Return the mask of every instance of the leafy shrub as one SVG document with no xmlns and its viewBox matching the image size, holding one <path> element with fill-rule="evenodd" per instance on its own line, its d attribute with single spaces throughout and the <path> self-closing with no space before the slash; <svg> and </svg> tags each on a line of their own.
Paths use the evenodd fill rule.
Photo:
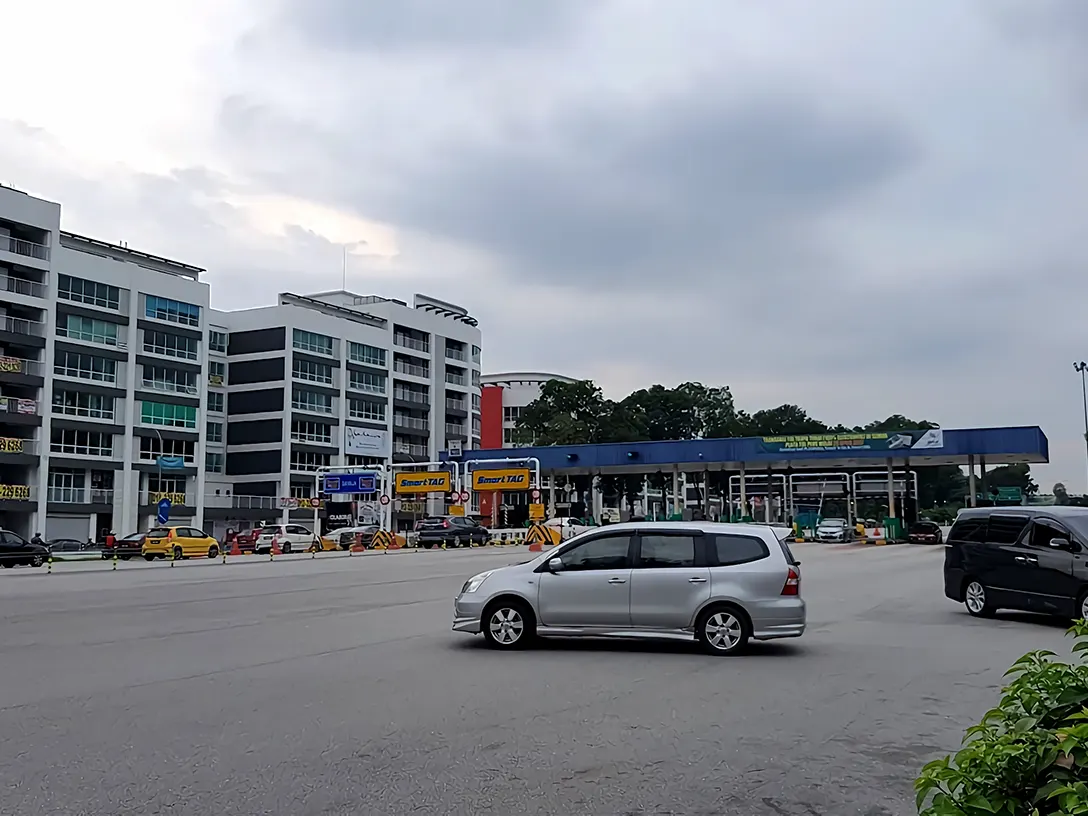
<svg viewBox="0 0 1088 816">
<path fill-rule="evenodd" d="M 1035 651 L 1022 656 L 1005 675 L 1014 679 L 1004 688 L 1000 704 L 985 715 L 981 723 L 968 730 L 963 748 L 957 754 L 927 763 L 915 783 L 919 813 L 928 816 L 1088 816 L 1088 662 L 1088 622 L 1080 621 L 1068 631 L 1075 639 L 1070 663 L 1058 660 L 1052 651 Z"/>
</svg>

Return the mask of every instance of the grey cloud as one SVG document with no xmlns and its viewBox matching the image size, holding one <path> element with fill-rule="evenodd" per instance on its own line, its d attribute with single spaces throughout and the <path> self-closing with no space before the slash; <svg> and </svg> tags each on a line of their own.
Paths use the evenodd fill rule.
<svg viewBox="0 0 1088 816">
<path fill-rule="evenodd" d="M 587 10 L 587 4 L 581 0 L 455 0 L 288 0 L 276 27 L 295 33 L 318 48 L 330 48 L 351 51 L 423 51 L 429 49 L 519 48 L 560 38 L 571 31 L 576 18 Z"/>
</svg>

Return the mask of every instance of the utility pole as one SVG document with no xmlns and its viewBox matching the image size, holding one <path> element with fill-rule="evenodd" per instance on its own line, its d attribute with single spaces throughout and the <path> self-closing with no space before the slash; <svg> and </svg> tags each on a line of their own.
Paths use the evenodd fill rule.
<svg viewBox="0 0 1088 816">
<path fill-rule="evenodd" d="M 1082 383 L 1082 398 L 1085 428 L 1084 436 L 1086 448 L 1086 463 L 1088 463 L 1088 385 L 1086 385 L 1086 371 L 1088 371 L 1088 365 L 1085 361 L 1073 362 L 1074 370 L 1080 374 Z M 1088 488 L 1086 488 L 1086 494 L 1088 494 Z"/>
</svg>

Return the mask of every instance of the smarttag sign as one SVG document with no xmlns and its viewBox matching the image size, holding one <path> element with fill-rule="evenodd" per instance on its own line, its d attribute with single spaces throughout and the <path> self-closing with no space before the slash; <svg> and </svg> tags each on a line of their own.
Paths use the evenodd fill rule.
<svg viewBox="0 0 1088 816">
<path fill-rule="evenodd" d="M 530 486 L 530 470 L 526 468 L 510 469 L 478 470 L 472 471 L 472 488 L 476 491 L 527 490 Z"/>
<path fill-rule="evenodd" d="M 414 473 L 402 473 L 395 476 L 395 492 L 406 494 L 445 493 L 452 489 L 452 480 L 449 472 L 429 472 L 423 473 L 418 472 Z"/>
</svg>

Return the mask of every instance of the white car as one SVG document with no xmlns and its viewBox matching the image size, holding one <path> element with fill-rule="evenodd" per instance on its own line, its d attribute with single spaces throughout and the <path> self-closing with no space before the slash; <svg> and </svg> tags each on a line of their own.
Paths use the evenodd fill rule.
<svg viewBox="0 0 1088 816">
<path fill-rule="evenodd" d="M 284 554 L 307 551 L 316 545 L 320 549 L 321 543 L 311 530 L 296 524 L 285 525 L 267 525 L 263 527 L 255 543 L 255 553 L 267 553 L 271 551 L 274 540 L 278 538 L 280 548 Z"/>
<path fill-rule="evenodd" d="M 842 519 L 829 518 L 821 520 L 815 531 L 817 540 L 825 542 L 839 542 L 844 543 L 853 540 L 853 533 L 846 520 Z"/>
<path fill-rule="evenodd" d="M 583 525 L 574 523 L 573 519 L 562 517 L 555 517 L 544 522 L 544 527 L 554 528 L 558 528 L 560 533 L 560 538 L 564 541 L 593 528 Z"/>
</svg>

